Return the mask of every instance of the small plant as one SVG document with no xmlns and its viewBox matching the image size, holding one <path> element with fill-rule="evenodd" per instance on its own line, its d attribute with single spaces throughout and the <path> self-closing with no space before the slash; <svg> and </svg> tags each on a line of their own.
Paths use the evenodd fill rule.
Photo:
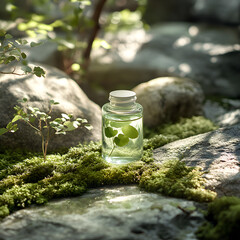
<svg viewBox="0 0 240 240">
<path fill-rule="evenodd" d="M 109 126 L 104 129 L 105 135 L 108 138 L 113 138 L 114 136 L 113 143 L 113 147 L 109 155 L 109 158 L 116 146 L 121 147 L 127 145 L 130 139 L 136 139 L 139 135 L 137 129 L 129 124 L 131 122 L 127 121 L 126 123 L 112 122 L 110 124 L 110 126 Z M 116 128 L 118 129 L 113 129 Z"/>
<path fill-rule="evenodd" d="M 91 131 L 92 127 L 86 119 L 78 118 L 76 120 L 72 120 L 73 115 L 69 114 L 63 113 L 62 112 L 61 117 L 55 119 L 51 121 L 51 117 L 50 115 L 52 111 L 53 106 L 60 103 L 53 101 L 55 100 L 50 100 L 49 104 L 50 106 L 49 111 L 46 113 L 39 110 L 39 108 L 28 106 L 25 108 L 19 106 L 15 106 L 16 113 L 14 117 L 11 122 L 9 122 L 6 128 L 0 128 L 0 135 L 9 132 L 15 132 L 19 129 L 16 123 L 18 120 L 22 120 L 39 133 L 42 139 L 42 150 L 45 161 L 46 159 L 47 150 L 50 138 L 55 134 L 66 134 L 66 132 L 72 131 L 82 126 Z M 26 103 L 28 99 L 24 98 L 18 102 Z M 37 124 L 33 124 L 36 122 L 37 120 Z"/>
<path fill-rule="evenodd" d="M 14 39 L 12 35 L 8 33 L 3 29 L 0 29 L 0 65 L 3 64 L 7 65 L 8 64 L 15 62 L 20 62 L 22 72 L 16 71 L 16 67 L 13 67 L 13 70 L 9 71 L 0 71 L 0 74 L 12 74 L 22 76 L 20 75 L 30 74 L 30 73 L 35 75 L 38 77 L 43 77 L 45 76 L 45 72 L 42 68 L 38 66 L 34 66 L 33 68 L 28 65 L 26 53 L 21 50 L 22 47 L 28 44 L 28 41 L 24 39 Z M 29 46 L 33 47 L 38 45 L 42 43 L 40 43 L 31 42 Z"/>
</svg>

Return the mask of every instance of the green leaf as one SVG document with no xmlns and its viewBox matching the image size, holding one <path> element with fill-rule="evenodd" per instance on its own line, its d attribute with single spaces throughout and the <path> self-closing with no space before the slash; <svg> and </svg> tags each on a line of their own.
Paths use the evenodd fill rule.
<svg viewBox="0 0 240 240">
<path fill-rule="evenodd" d="M 17 59 L 16 58 L 15 56 L 10 56 L 8 57 L 4 60 L 4 64 L 7 64 Z"/>
<path fill-rule="evenodd" d="M 14 133 L 15 132 L 18 130 L 17 124 L 14 124 L 11 129 L 10 132 Z"/>
<path fill-rule="evenodd" d="M 62 114 L 61 113 L 62 117 L 68 120 L 70 120 L 70 118 L 67 114 L 63 113 Z"/>
<path fill-rule="evenodd" d="M 45 77 L 45 71 L 40 67 L 34 67 L 33 73 L 38 77 L 43 77 L 41 76 Z"/>
<path fill-rule="evenodd" d="M 105 136 L 109 138 L 111 138 L 115 136 L 116 134 L 117 136 L 118 131 L 113 129 L 114 128 L 108 127 L 106 128 L 105 129 Z"/>
<path fill-rule="evenodd" d="M 29 119 L 30 123 L 34 123 L 36 119 L 35 117 L 30 117 Z"/>
<path fill-rule="evenodd" d="M 35 42 L 31 42 L 30 45 L 32 47 L 38 46 L 42 44 L 42 42 L 37 43 Z"/>
<path fill-rule="evenodd" d="M 110 121 L 110 126 L 117 128 L 122 128 L 122 127 L 130 124 L 130 121 L 125 122 L 115 121 Z"/>
<path fill-rule="evenodd" d="M 6 39 L 10 39 L 14 37 L 10 34 L 6 34 L 5 37 Z"/>
<path fill-rule="evenodd" d="M 0 37 L 3 37 L 6 33 L 7 32 L 3 29 L 0 29 Z"/>
<path fill-rule="evenodd" d="M 12 120 L 12 122 L 15 122 L 23 118 L 21 117 L 23 116 L 17 115 L 16 115 Z"/>
<path fill-rule="evenodd" d="M 22 66 L 21 69 L 26 73 L 31 73 L 32 72 L 32 68 L 28 66 Z"/>
<path fill-rule="evenodd" d="M 25 103 L 29 100 L 27 98 L 24 98 L 17 101 L 20 103 Z M 22 109 L 18 106 L 15 106 L 14 108 L 15 110 L 19 110 Z"/>
<path fill-rule="evenodd" d="M 7 131 L 8 133 L 8 129 L 4 128 L 0 128 L 0 135 L 2 135 L 6 133 Z"/>
<path fill-rule="evenodd" d="M 132 139 L 133 139 L 137 138 L 139 134 L 138 133 L 137 129 L 130 125 L 125 125 L 127 126 L 122 127 L 122 131 L 124 134 L 126 136 Z"/>
<path fill-rule="evenodd" d="M 11 122 L 9 122 L 6 127 L 9 131 L 13 126 L 13 123 Z"/>
<path fill-rule="evenodd" d="M 129 138 L 122 134 L 119 134 L 118 136 L 114 138 L 114 142 L 117 146 L 122 147 L 128 144 L 129 140 Z"/>
<path fill-rule="evenodd" d="M 16 42 L 20 45 L 25 45 L 29 42 L 27 40 L 23 39 L 17 39 Z"/>
<path fill-rule="evenodd" d="M 85 128 L 89 130 L 89 131 L 93 129 L 93 126 L 89 124 L 84 125 Z"/>
<path fill-rule="evenodd" d="M 23 59 L 26 59 L 27 56 L 26 55 L 23 51 L 21 54 L 21 55 Z"/>
<path fill-rule="evenodd" d="M 54 100 L 50 100 L 50 105 L 55 105 L 59 104 L 59 102 L 55 102 Z"/>
<path fill-rule="evenodd" d="M 70 122 L 72 121 L 67 121 L 64 123 L 64 127 L 65 126 L 68 128 L 64 130 L 66 131 L 72 131 L 78 128 L 79 127 L 79 123 L 76 121 Z"/>
</svg>

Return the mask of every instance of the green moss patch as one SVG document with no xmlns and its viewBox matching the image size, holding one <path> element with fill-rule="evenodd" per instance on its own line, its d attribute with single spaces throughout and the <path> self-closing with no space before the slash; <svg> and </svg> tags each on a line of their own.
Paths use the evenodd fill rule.
<svg viewBox="0 0 240 240">
<path fill-rule="evenodd" d="M 128 184 L 137 184 L 145 190 L 164 194 L 169 196 L 185 198 L 198 201 L 212 201 L 215 197 L 215 193 L 204 188 L 204 181 L 202 177 L 202 172 L 197 168 L 188 167 L 183 163 L 177 160 L 167 162 L 163 164 L 155 163 L 152 157 L 152 149 L 173 141 L 182 137 L 175 135 L 165 135 L 161 134 L 145 141 L 144 146 L 144 153 L 141 161 L 134 162 L 130 164 L 122 165 L 111 165 L 104 161 L 101 156 L 101 145 L 98 143 L 92 143 L 85 145 L 80 145 L 69 149 L 67 153 L 61 155 L 57 154 L 48 155 L 46 161 L 41 157 L 33 154 L 18 158 L 15 153 L 12 159 L 10 153 L 4 155 L 0 155 L 0 217 L 6 216 L 10 213 L 33 204 L 43 204 L 52 199 L 73 196 L 78 196 L 84 193 L 89 188 L 111 185 Z"/>
<path fill-rule="evenodd" d="M 208 205 L 208 210 L 206 214 L 206 218 L 207 222 L 202 225 L 199 229 L 197 233 L 197 237 L 201 240 L 235 240 L 240 239 L 240 229 L 239 231 L 240 223 L 240 199 L 236 197 L 223 197 L 213 201 L 213 202 Z"/>
<path fill-rule="evenodd" d="M 147 138 L 151 138 L 157 135 L 161 134 L 167 136 L 174 136 L 178 138 L 179 139 L 185 138 L 196 135 L 202 133 L 203 133 L 218 129 L 216 128 L 218 127 L 209 120 L 201 116 L 195 116 L 191 118 L 181 118 L 177 123 L 169 124 L 165 124 L 156 128 L 153 129 L 145 128 L 145 135 L 143 135 Z"/>
</svg>

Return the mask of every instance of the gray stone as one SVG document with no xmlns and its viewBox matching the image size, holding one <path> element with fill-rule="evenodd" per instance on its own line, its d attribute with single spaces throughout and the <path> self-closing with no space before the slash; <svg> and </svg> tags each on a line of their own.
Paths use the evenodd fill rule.
<svg viewBox="0 0 240 240">
<path fill-rule="evenodd" d="M 190 166 L 196 166 L 201 167 L 204 172 L 204 176 L 206 180 L 206 187 L 217 192 L 218 196 L 229 195 L 240 197 L 240 124 L 232 126 L 218 129 L 218 130 L 202 134 L 167 144 L 155 150 L 154 151 L 154 157 L 156 161 L 164 161 L 170 159 L 176 158 L 180 159 Z"/>
<path fill-rule="evenodd" d="M 130 89 L 140 83 L 145 82 L 158 77 L 173 76 L 190 78 L 198 82 L 202 87 L 204 92 L 208 95 L 219 95 L 227 97 L 236 98 L 240 98 L 240 74 L 239 70 L 240 50 L 238 31 L 237 27 L 225 27 L 213 25 L 184 23 L 163 23 L 154 27 L 147 32 L 129 32 L 113 35 L 106 35 L 105 39 L 111 43 L 112 48 L 109 50 L 94 50 L 92 56 L 92 64 L 89 70 L 89 84 L 104 88 L 108 91 L 125 88 Z M 136 33 L 136 37 L 130 37 Z M 107 93 L 104 100 L 107 101 Z"/>
<path fill-rule="evenodd" d="M 198 83 L 186 78 L 167 77 L 163 78 L 157 78 L 145 83 L 140 84 L 133 89 L 136 93 L 137 97 L 137 101 L 143 106 L 144 112 L 144 125 L 151 127 L 157 126 L 161 124 L 169 122 L 173 122 L 177 120 L 182 117 L 190 117 L 202 114 L 202 107 L 204 96 L 201 88 Z"/>
<path fill-rule="evenodd" d="M 212 100 L 208 100 L 204 103 L 203 110 L 205 117 L 209 119 L 221 127 L 228 126 L 236 124 L 240 122 L 240 109 L 239 111 L 240 105 L 240 100 L 236 99 L 229 99 L 223 98 L 216 101 Z"/>
<path fill-rule="evenodd" d="M 65 199 L 51 202 L 42 207 L 33 207 L 19 211 L 5 218 L 0 225 L 0 240 L 45 240 L 49 239 L 54 240 L 63 240 L 67 239 L 76 240 L 150 240 L 164 239 L 173 240 L 196 240 L 195 232 L 199 225 L 203 223 L 204 219 L 200 210 L 204 205 L 195 203 L 187 200 L 164 197 L 158 194 L 147 193 L 134 186 L 127 186 L 123 187 L 113 187 L 109 188 L 93 189 L 81 197 Z"/>
<path fill-rule="evenodd" d="M 49 144 L 49 150 L 55 150 L 77 145 L 80 142 L 87 142 L 91 140 L 97 141 L 100 140 L 101 132 L 101 111 L 100 107 L 88 99 L 88 98 L 78 85 L 64 73 L 55 68 L 47 66 L 43 66 L 47 73 L 45 78 L 38 78 L 32 75 L 19 76 L 6 74 L 0 75 L 0 128 L 5 127 L 11 120 L 15 112 L 14 107 L 16 104 L 21 105 L 16 101 L 26 97 L 29 101 L 28 106 L 37 107 L 41 110 L 47 112 L 49 109 L 49 100 L 53 99 L 61 104 L 53 106 L 52 118 L 59 117 L 64 113 L 73 114 L 74 119 L 75 117 L 86 118 L 93 127 L 91 131 L 83 128 L 67 133 L 65 136 L 61 135 L 54 135 Z M 7 133 L 1 136 L 0 137 L 0 147 L 4 149 L 7 148 L 19 148 L 37 151 L 41 151 L 41 137 L 29 126 L 25 123 L 19 121 L 19 129 L 15 134 Z"/>
<path fill-rule="evenodd" d="M 143 19 L 149 24 L 151 25 L 163 22 L 176 21 L 174 22 L 181 21 L 189 21 L 191 18 L 191 13 L 192 9 L 194 6 L 195 0 L 180 0 L 182 1 L 170 0 L 167 1 L 163 0 L 148 0 L 146 5 L 146 9 L 143 15 Z"/>
<path fill-rule="evenodd" d="M 143 17 L 146 22 L 151 25 L 156 24 L 163 22 L 168 22 L 173 21 L 177 22 L 181 21 L 190 22 L 202 22 L 226 24 L 230 24 L 239 25 L 239 0 L 227 0 L 229 1 L 221 0 L 183 0 L 179 1 L 175 0 L 170 0 L 166 1 L 162 0 L 147 0 L 146 10 Z"/>
<path fill-rule="evenodd" d="M 22 50 L 22 51 L 26 53 L 28 58 L 27 58 L 29 62 L 35 62 L 47 65 L 56 67 L 60 67 L 62 63 L 61 62 L 61 57 L 62 57 L 58 50 L 58 45 L 56 42 L 49 40 L 42 40 L 42 42 L 41 44 L 37 46 L 31 47 L 28 45 L 23 47 Z M 28 38 L 25 39 L 29 42 L 29 43 L 38 41 L 36 39 Z"/>
<path fill-rule="evenodd" d="M 225 24 L 233 24 L 238 25 L 239 23 L 239 0 L 227 0 L 229 1 L 221 0 L 196 0 L 194 5 L 192 9 L 192 14 L 196 20 L 201 21 L 215 22 Z"/>
</svg>

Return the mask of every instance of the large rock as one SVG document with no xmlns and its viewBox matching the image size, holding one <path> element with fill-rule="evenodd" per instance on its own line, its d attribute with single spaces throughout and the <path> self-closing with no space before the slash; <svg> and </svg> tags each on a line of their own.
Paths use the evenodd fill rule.
<svg viewBox="0 0 240 240">
<path fill-rule="evenodd" d="M 53 117 L 59 117 L 63 113 L 73 114 L 74 119 L 75 117 L 86 118 L 93 127 L 91 131 L 83 128 L 67 133 L 66 136 L 54 135 L 51 140 L 49 146 L 49 150 L 54 150 L 68 147 L 76 145 L 80 142 L 83 142 L 93 140 L 95 141 L 100 140 L 101 132 L 101 112 L 100 107 L 88 99 L 88 98 L 78 85 L 64 73 L 52 67 L 43 66 L 47 73 L 45 78 L 39 78 L 31 75 L 19 76 L 6 74 L 0 75 L 0 128 L 5 127 L 11 120 L 15 112 L 14 107 L 16 104 L 21 105 L 16 101 L 26 97 L 29 101 L 28 106 L 37 107 L 46 112 L 49 110 L 49 100 L 53 99 L 61 104 L 55 105 L 52 113 Z M 19 129 L 15 134 L 7 133 L 1 136 L 0 137 L 0 148 L 19 148 L 37 151 L 41 151 L 41 137 L 29 126 L 25 123 L 19 121 Z"/>
<path fill-rule="evenodd" d="M 170 143 L 159 148 L 154 151 L 154 157 L 156 161 L 164 161 L 170 159 L 176 158 L 180 159 L 190 166 L 194 166 L 201 167 L 205 172 L 204 176 L 206 180 L 206 187 L 217 192 L 219 196 L 227 195 L 228 196 L 234 195 L 240 198 L 240 124 L 233 126 L 224 128 L 211 132 L 195 136 Z"/>
<path fill-rule="evenodd" d="M 170 0 L 166 1 L 162 0 L 148 0 L 146 6 L 146 10 L 143 17 L 146 22 L 151 25 L 163 22 L 175 21 L 176 22 L 180 21 L 191 22 L 204 22 L 226 24 L 230 24 L 239 25 L 239 0 L 227 0 L 229 1 L 221 0 L 183 0 L 179 1 L 175 0 Z"/>
<path fill-rule="evenodd" d="M 240 123 L 240 100 L 236 99 L 229 99 L 224 98 L 216 100 L 210 99 L 206 101 L 205 101 L 203 109 L 205 117 L 209 119 L 219 126 L 221 127 L 234 125 L 235 124 Z"/>
<path fill-rule="evenodd" d="M 133 89 L 136 93 L 137 97 L 137 101 L 143 106 L 144 112 L 144 125 L 151 127 L 157 126 L 161 124 L 169 122 L 173 122 L 177 120 L 181 117 L 190 117 L 202 114 L 202 107 L 204 96 L 201 88 L 199 84 L 189 79 L 172 77 L 168 77 L 164 78 L 157 78 L 145 83 L 140 84 Z"/>
<path fill-rule="evenodd" d="M 138 32 L 138 39 L 132 37 L 132 32 L 126 32 L 121 35 L 107 36 L 106 40 L 112 43 L 112 49 L 100 52 L 97 50 L 93 51 L 92 57 L 93 61 L 89 73 L 89 83 L 98 88 L 103 87 L 108 91 L 121 88 L 131 89 L 133 84 L 137 84 L 148 81 L 153 78 L 171 76 L 186 77 L 195 80 L 200 84 L 207 95 L 218 95 L 233 98 L 240 98 L 240 74 L 239 70 L 240 50 L 238 31 L 236 27 L 223 27 L 214 25 L 181 23 L 165 23 L 156 26 L 146 33 Z M 105 99 L 107 102 L 107 92 Z"/>
<path fill-rule="evenodd" d="M 233 24 L 238 25 L 239 23 L 239 0 L 227 0 L 229 1 L 221 0 L 196 0 L 194 6 L 193 4 L 192 14 L 195 19 L 195 20 L 202 21 L 214 22 L 218 23 L 227 24 Z"/>
<path fill-rule="evenodd" d="M 195 0 L 183 0 L 179 1 L 175 0 L 167 0 L 169 1 L 161 0 L 148 0 L 146 5 L 146 9 L 143 15 L 143 17 L 144 21 L 151 25 L 161 22 L 178 21 L 189 21 L 191 18 L 191 11 L 194 5 Z"/>
<path fill-rule="evenodd" d="M 45 240 L 49 239 L 54 240 L 121 240 L 155 240 L 160 239 L 177 240 L 181 239 L 188 240 L 196 240 L 195 232 L 199 226 L 203 223 L 204 219 L 199 207 L 203 206 L 190 201 L 164 197 L 158 194 L 153 194 L 145 192 L 134 186 L 128 186 L 124 187 L 118 187 L 95 189 L 91 190 L 86 194 L 81 197 L 65 199 L 51 202 L 43 207 L 33 207 L 23 210 L 17 212 L 4 219 L 0 226 L 0 240 Z"/>
</svg>

